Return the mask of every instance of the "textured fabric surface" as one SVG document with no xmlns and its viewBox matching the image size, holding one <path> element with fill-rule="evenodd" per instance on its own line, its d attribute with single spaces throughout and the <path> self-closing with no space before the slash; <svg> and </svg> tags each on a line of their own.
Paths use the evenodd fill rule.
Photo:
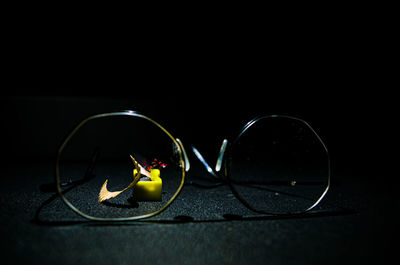
<svg viewBox="0 0 400 265">
<path fill-rule="evenodd" d="M 377 98 L 377 89 L 370 89 L 372 98 L 365 98 L 366 89 L 359 90 L 352 96 L 348 94 L 354 84 L 326 89 L 325 81 L 317 84 L 318 89 L 307 94 L 296 78 L 293 88 L 298 92 L 294 95 L 283 90 L 280 97 L 270 93 L 279 87 L 261 85 L 254 94 L 248 92 L 248 84 L 240 88 L 244 93 L 239 93 L 234 100 L 225 93 L 209 93 L 185 85 L 189 92 L 180 98 L 168 97 L 155 102 L 145 89 L 146 97 L 142 99 L 121 95 L 110 99 L 108 95 L 99 98 L 85 97 L 36 97 L 10 98 L 1 104 L 2 162 L 8 164 L 1 167 L 0 204 L 0 254 L 4 264 L 268 264 L 386 264 L 397 258 L 399 200 L 397 194 L 398 175 L 384 172 L 390 164 L 388 157 L 393 155 L 382 148 L 394 148 L 387 125 L 394 124 L 394 119 L 387 121 L 383 118 L 394 111 L 383 111 Z M 258 215 L 245 208 L 232 194 L 227 185 L 205 190 L 189 183 L 200 179 L 195 175 L 206 178 L 204 170 L 193 163 L 187 182 L 179 196 L 169 208 L 160 215 L 144 221 L 119 224 L 88 222 L 71 211 L 54 193 L 42 191 L 47 183 L 54 182 L 54 164 L 29 163 L 35 161 L 54 161 L 59 147 L 69 131 L 80 121 L 90 115 L 124 109 L 131 109 L 141 111 L 164 126 L 173 136 L 182 139 L 187 150 L 192 145 L 198 147 L 209 163 L 216 160 L 216 155 L 223 139 L 237 136 L 237 131 L 255 116 L 265 114 L 288 114 L 307 120 L 320 135 L 328 147 L 332 163 L 332 186 L 322 203 L 314 212 L 295 217 L 271 217 Z M 267 93 L 258 93 L 263 86 Z M 314 79 L 315 75 L 311 73 L 309 78 Z M 76 200 L 88 201 L 83 197 Z"/>
<path fill-rule="evenodd" d="M 227 186 L 221 186 L 210 189 L 203 189 L 187 183 L 172 206 L 161 214 L 145 221 L 125 223 L 97 223 L 84 220 L 71 211 L 54 193 L 41 191 L 42 185 L 53 181 L 53 165 L 43 164 L 12 165 L 8 171 L 4 173 L 0 196 L 0 233 L 2 258 L 18 263 L 51 264 L 343 264 L 379 262 L 392 258 L 391 246 L 398 238 L 391 226 L 394 222 L 389 218 L 394 207 L 398 207 L 398 200 L 389 200 L 384 191 L 371 183 L 363 183 L 349 176 L 337 175 L 327 196 L 319 208 L 306 215 L 294 217 L 271 217 L 254 214 L 237 201 Z M 197 181 L 196 176 L 188 174 L 188 182 Z"/>
</svg>

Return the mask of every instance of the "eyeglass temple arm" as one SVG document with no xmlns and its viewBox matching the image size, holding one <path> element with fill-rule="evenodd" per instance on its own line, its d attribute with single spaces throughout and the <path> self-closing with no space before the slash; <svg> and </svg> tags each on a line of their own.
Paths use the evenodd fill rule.
<svg viewBox="0 0 400 265">
<path fill-rule="evenodd" d="M 218 157 L 215 168 L 215 169 L 218 173 L 221 169 L 223 159 L 226 149 L 228 142 L 228 140 L 226 139 L 224 139 L 221 145 Z"/>
<path fill-rule="evenodd" d="M 223 159 L 228 141 L 227 139 L 224 139 L 222 143 L 215 168 L 215 172 L 211 167 L 207 162 L 198 150 L 198 149 L 193 146 L 192 147 L 193 152 L 206 169 L 213 177 L 218 178 L 216 171 L 217 172 L 219 172 L 221 170 L 222 164 Z"/>
</svg>

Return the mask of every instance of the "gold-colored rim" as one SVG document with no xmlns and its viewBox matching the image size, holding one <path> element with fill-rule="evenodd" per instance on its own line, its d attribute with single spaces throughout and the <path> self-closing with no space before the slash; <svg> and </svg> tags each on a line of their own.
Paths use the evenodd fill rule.
<svg viewBox="0 0 400 265">
<path fill-rule="evenodd" d="M 85 218 L 94 221 L 131 221 L 143 219 L 147 218 L 152 217 L 159 214 L 169 207 L 179 194 L 184 184 L 185 178 L 185 172 L 187 167 L 186 162 L 187 161 L 185 152 L 182 144 L 179 140 L 174 138 L 167 130 L 158 123 L 146 116 L 134 111 L 128 110 L 129 111 L 114 112 L 98 114 L 89 117 L 80 122 L 72 131 L 66 138 L 59 148 L 57 156 L 56 165 L 56 180 L 57 190 L 64 203 L 69 207 L 76 213 Z M 91 216 L 86 214 L 74 206 L 64 195 L 61 189 L 60 180 L 60 158 L 65 147 L 70 140 L 81 127 L 89 121 L 91 120 L 108 117 L 112 117 L 113 116 L 128 116 L 133 117 L 142 118 L 152 123 L 165 132 L 174 143 L 177 148 L 179 155 L 180 162 L 180 166 L 182 171 L 182 175 L 181 182 L 177 190 L 167 203 L 161 208 L 157 211 L 147 214 L 129 217 L 113 218 L 107 218 Z"/>
</svg>

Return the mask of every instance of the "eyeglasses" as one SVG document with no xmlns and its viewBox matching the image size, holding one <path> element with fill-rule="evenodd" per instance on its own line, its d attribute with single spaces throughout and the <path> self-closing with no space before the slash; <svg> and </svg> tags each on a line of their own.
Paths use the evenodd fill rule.
<svg viewBox="0 0 400 265">
<path fill-rule="evenodd" d="M 185 176 L 191 167 L 184 145 L 157 122 L 146 116 L 134 111 L 122 111 L 93 115 L 80 122 L 67 137 L 58 150 L 56 165 L 56 183 L 58 192 L 64 202 L 76 213 L 88 219 L 96 221 L 128 221 L 148 218 L 161 213 L 177 198 L 185 183 Z M 316 207 L 327 193 L 330 185 L 330 163 L 328 151 L 320 137 L 308 123 L 298 118 L 281 115 L 270 115 L 256 118 L 246 124 L 235 139 L 230 141 L 226 139 L 222 142 L 215 168 L 211 168 L 197 149 L 192 147 L 194 153 L 207 169 L 210 176 L 218 183 L 227 183 L 238 200 L 251 210 L 263 214 L 283 215 L 304 213 Z"/>
</svg>

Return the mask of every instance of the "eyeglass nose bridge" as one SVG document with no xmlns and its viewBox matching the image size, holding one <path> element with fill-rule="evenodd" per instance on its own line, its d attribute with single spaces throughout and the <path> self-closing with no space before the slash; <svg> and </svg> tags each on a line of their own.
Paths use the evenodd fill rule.
<svg viewBox="0 0 400 265">
<path fill-rule="evenodd" d="M 190 168 L 190 163 L 186 152 L 183 144 L 181 140 L 177 138 L 175 139 L 176 141 L 179 145 L 182 151 L 185 164 L 185 172 L 188 172 Z"/>
</svg>

